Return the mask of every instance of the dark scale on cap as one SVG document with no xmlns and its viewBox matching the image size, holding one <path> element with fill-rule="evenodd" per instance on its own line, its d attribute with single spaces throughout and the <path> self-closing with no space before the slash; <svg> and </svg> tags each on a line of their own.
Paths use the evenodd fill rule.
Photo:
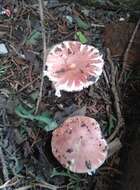
<svg viewBox="0 0 140 190">
<path fill-rule="evenodd" d="M 71 55 L 73 53 L 68 47 L 68 55 Z"/>
<path fill-rule="evenodd" d="M 61 157 L 59 154 L 58 156 L 59 160 Z"/>
<path fill-rule="evenodd" d="M 61 156 L 66 160 L 68 158 L 64 155 Z"/>
<path fill-rule="evenodd" d="M 49 69 L 48 68 L 47 64 L 46 66 L 45 64 L 45 70 Z"/>
<path fill-rule="evenodd" d="M 89 50 L 92 52 L 95 50 L 93 48 Z"/>
<path fill-rule="evenodd" d="M 106 145 L 105 148 L 104 147 L 103 152 L 106 152 L 108 147 Z"/>
<path fill-rule="evenodd" d="M 72 130 L 71 129 L 67 129 L 66 128 L 65 133 L 70 134 L 72 133 Z"/>
<path fill-rule="evenodd" d="M 72 135 L 70 134 L 72 134 L 72 130 L 68 130 L 68 134 Z"/>
<path fill-rule="evenodd" d="M 56 148 L 55 152 L 58 153 L 58 150 Z"/>
<path fill-rule="evenodd" d="M 61 44 L 62 48 L 66 48 L 65 44 L 62 42 Z"/>
<path fill-rule="evenodd" d="M 91 165 L 91 161 L 89 160 L 87 161 L 86 159 L 85 164 L 87 168 L 88 169 L 92 169 Z"/>
<path fill-rule="evenodd" d="M 85 73 L 84 72 L 81 68 L 80 71 L 81 73 Z"/>
<path fill-rule="evenodd" d="M 66 128 L 65 133 L 68 133 L 70 131 L 67 129 Z"/>
<path fill-rule="evenodd" d="M 68 165 L 71 165 L 73 163 L 69 160 L 67 161 Z"/>
<path fill-rule="evenodd" d="M 100 142 L 99 147 L 101 147 L 101 143 Z"/>
<path fill-rule="evenodd" d="M 55 73 L 59 74 L 60 73 L 64 73 L 65 71 L 64 67 L 63 69 L 56 71 Z"/>
<path fill-rule="evenodd" d="M 62 49 L 57 47 L 55 50 L 55 53 L 63 51 L 62 50 Z"/>
<path fill-rule="evenodd" d="M 91 132 L 91 130 L 87 127 L 88 132 Z"/>
<path fill-rule="evenodd" d="M 89 81 L 96 82 L 96 79 L 98 79 L 94 76 L 89 76 L 87 80 Z"/>
<path fill-rule="evenodd" d="M 87 129 L 87 125 L 84 123 L 83 123 L 79 126 L 82 127 L 86 127 Z"/>
<path fill-rule="evenodd" d="M 74 151 L 72 150 L 74 149 L 70 148 L 66 150 L 66 152 L 71 153 Z"/>
</svg>

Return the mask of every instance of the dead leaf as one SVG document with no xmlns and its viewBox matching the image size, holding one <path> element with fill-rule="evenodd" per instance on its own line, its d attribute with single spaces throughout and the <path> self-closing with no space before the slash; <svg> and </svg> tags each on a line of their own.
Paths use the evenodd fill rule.
<svg viewBox="0 0 140 190">
<path fill-rule="evenodd" d="M 128 54 L 127 62 L 126 63 L 126 67 L 129 68 L 133 67 L 137 65 L 139 65 L 140 61 L 140 28 L 139 28 L 136 34 L 133 42 Z"/>
<path fill-rule="evenodd" d="M 124 21 L 124 22 L 115 23 L 106 25 L 105 30 L 103 34 L 103 39 L 105 47 L 109 48 L 112 56 L 122 56 L 124 52 L 127 47 L 127 46 L 132 34 L 135 27 L 135 24 L 133 23 L 128 23 Z"/>
<path fill-rule="evenodd" d="M 16 57 L 13 57 L 14 61 L 19 65 L 23 65 L 26 64 L 26 60 L 18 56 L 14 56 Z"/>
</svg>

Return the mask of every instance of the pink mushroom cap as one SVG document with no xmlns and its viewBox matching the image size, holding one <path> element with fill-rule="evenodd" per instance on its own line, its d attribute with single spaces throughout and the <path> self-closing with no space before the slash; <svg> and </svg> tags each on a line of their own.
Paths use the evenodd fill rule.
<svg viewBox="0 0 140 190">
<path fill-rule="evenodd" d="M 102 58 L 102 55 L 100 55 L 99 50 L 94 47 L 90 45 L 81 44 L 80 42 L 76 41 L 65 41 L 63 42 L 58 44 L 52 47 L 49 52 L 47 58 L 46 63 L 47 69 L 44 70 L 44 76 L 48 76 L 48 77 L 53 83 L 56 90 L 56 94 L 57 96 L 61 96 L 60 91 L 62 90 L 70 92 L 75 91 L 80 91 L 84 88 L 86 88 L 96 82 L 101 74 L 103 69 L 104 62 Z"/>
<path fill-rule="evenodd" d="M 57 128 L 53 133 L 51 142 L 52 152 L 55 157 L 60 163 L 62 166 L 68 169 L 73 172 L 78 173 L 85 173 L 92 174 L 92 172 L 95 172 L 97 168 L 98 168 L 103 164 L 107 157 L 108 147 L 107 143 L 103 137 L 102 138 L 101 130 L 99 126 L 99 125 L 95 119 L 84 116 L 75 116 L 69 118 L 65 120 L 61 127 Z"/>
</svg>

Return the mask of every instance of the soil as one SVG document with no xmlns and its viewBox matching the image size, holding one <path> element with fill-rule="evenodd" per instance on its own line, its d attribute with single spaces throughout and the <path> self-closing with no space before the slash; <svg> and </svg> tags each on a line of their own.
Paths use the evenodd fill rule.
<svg viewBox="0 0 140 190">
<path fill-rule="evenodd" d="M 134 72 L 132 79 L 127 83 L 126 92 L 125 91 L 126 97 L 124 101 L 126 117 L 125 115 L 126 124 L 126 128 L 125 139 L 124 147 L 121 152 L 121 156 L 122 162 L 121 160 L 121 165 L 123 169 L 123 172 L 121 184 L 121 189 L 136 190 L 140 189 L 140 181 L 139 183 L 140 175 L 140 164 L 139 166 L 140 158 L 140 127 L 139 129 L 140 119 L 139 117 L 140 113 L 140 105 L 139 101 L 140 93 L 139 79 L 135 79 L 139 74 L 140 69 L 139 65 L 137 65 L 137 69 L 133 68 Z"/>
</svg>

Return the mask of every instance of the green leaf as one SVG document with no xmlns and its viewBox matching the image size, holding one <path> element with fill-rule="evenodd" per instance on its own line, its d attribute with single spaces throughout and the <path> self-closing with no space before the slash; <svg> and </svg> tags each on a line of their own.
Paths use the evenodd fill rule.
<svg viewBox="0 0 140 190">
<path fill-rule="evenodd" d="M 22 118 L 31 120 L 35 120 L 39 122 L 39 125 L 38 126 L 46 131 L 50 131 L 55 129 L 56 127 L 57 129 L 57 124 L 55 120 L 51 118 L 47 112 L 45 112 L 39 115 L 33 115 L 34 110 L 33 109 L 31 110 L 26 110 L 22 105 L 18 105 L 20 106 L 17 106 L 15 111 L 17 115 L 21 117 Z"/>
<path fill-rule="evenodd" d="M 87 43 L 88 40 L 87 39 L 83 33 L 79 31 L 80 32 L 76 32 L 75 37 L 77 39 L 82 43 Z"/>
<path fill-rule="evenodd" d="M 40 122 L 45 123 L 42 125 L 40 125 L 40 127 L 47 131 L 50 131 L 55 129 L 56 127 L 57 129 L 57 125 L 56 121 L 49 117 L 51 116 L 47 115 L 49 114 L 45 112 L 46 113 L 43 113 L 40 115 L 35 116 L 35 119 Z"/>
<path fill-rule="evenodd" d="M 27 38 L 25 42 L 27 45 L 36 45 L 38 40 L 41 39 L 42 35 L 41 32 L 37 31 L 38 30 L 33 30 L 32 32 Z"/>
<path fill-rule="evenodd" d="M 36 100 L 37 100 L 39 93 L 39 91 L 35 91 L 30 94 L 31 99 L 35 101 Z"/>
<path fill-rule="evenodd" d="M 89 24 L 82 20 L 80 19 L 82 18 L 76 17 L 75 19 L 79 28 L 86 30 L 90 27 Z"/>
<path fill-rule="evenodd" d="M 71 173 L 67 168 L 65 171 L 57 171 L 54 167 L 52 173 L 50 177 L 62 176 L 71 178 L 71 179 L 80 181 L 80 177 L 76 174 Z"/>
<path fill-rule="evenodd" d="M 32 114 L 34 110 L 29 110 L 31 111 L 26 110 L 22 105 L 18 105 L 15 110 L 16 114 L 21 117 L 25 119 L 35 120 L 34 119 L 35 116 L 33 115 Z"/>
</svg>

